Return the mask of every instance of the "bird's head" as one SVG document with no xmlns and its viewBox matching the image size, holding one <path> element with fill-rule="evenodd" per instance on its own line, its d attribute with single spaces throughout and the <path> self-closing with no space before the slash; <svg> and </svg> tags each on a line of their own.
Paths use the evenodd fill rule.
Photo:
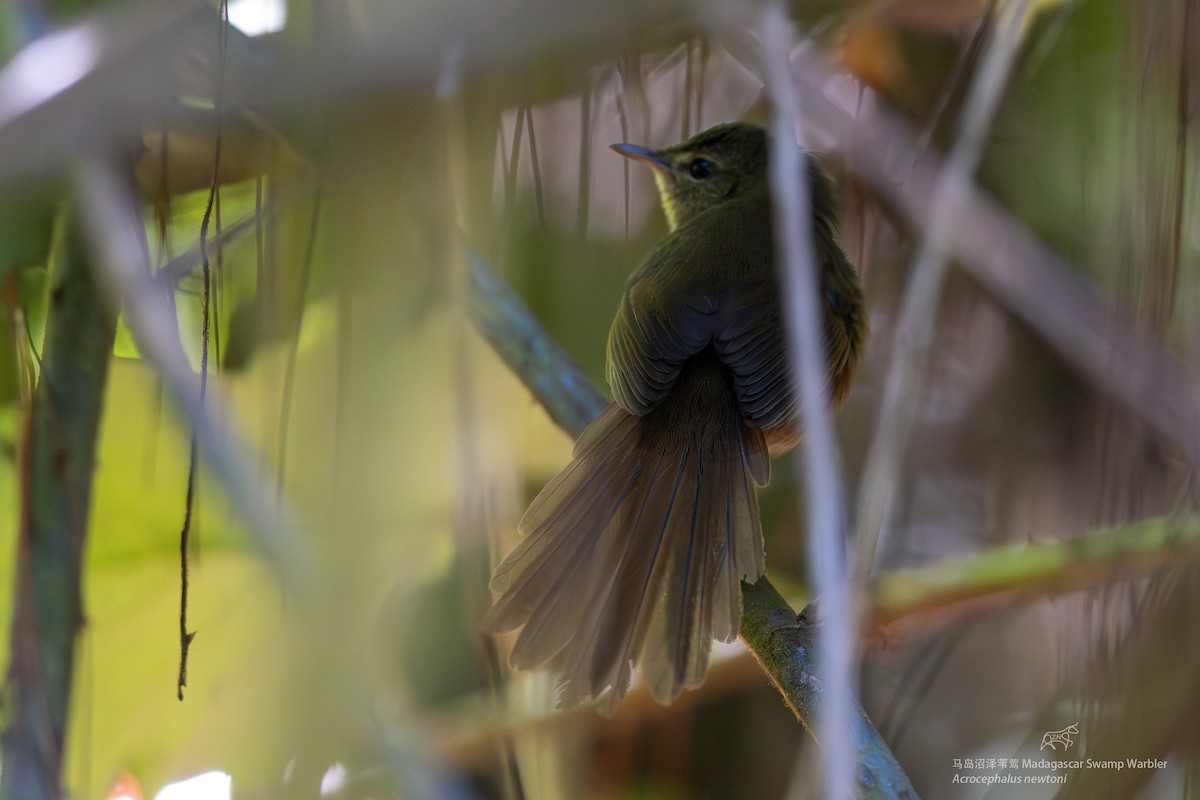
<svg viewBox="0 0 1200 800">
<path fill-rule="evenodd" d="M 685 141 L 662 150 L 622 143 L 612 145 L 612 149 L 625 156 L 646 163 L 653 169 L 662 204 L 672 230 L 699 212 L 767 186 L 767 131 L 759 125 L 743 122 L 731 122 L 714 126 Z"/>
</svg>

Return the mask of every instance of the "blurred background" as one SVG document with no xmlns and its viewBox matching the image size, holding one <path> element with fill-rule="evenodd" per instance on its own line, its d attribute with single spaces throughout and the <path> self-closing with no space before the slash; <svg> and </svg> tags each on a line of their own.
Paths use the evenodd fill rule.
<svg viewBox="0 0 1200 800">
<path fill-rule="evenodd" d="M 817 750 L 741 643 L 720 647 L 706 684 L 665 709 L 637 688 L 611 720 L 586 709 L 555 713 L 550 680 L 505 667 L 506 644 L 478 634 L 492 564 L 517 541 L 516 523 L 531 498 L 569 459 L 572 442 L 472 326 L 468 256 L 475 253 L 522 296 L 536 317 L 603 390 L 605 337 L 626 276 L 665 229 L 650 176 L 607 149 L 615 141 L 664 147 L 722 120 L 768 117 L 761 70 L 730 42 L 755 37 L 760 6 L 679 2 L 240 0 L 228 3 L 8 0 L 0 17 L 0 289 L 0 586 L 19 586 L 35 483 L 37 385 L 59 301 L 57 279 L 80 259 L 94 277 L 94 302 L 122 310 L 109 346 L 80 579 L 81 627 L 72 661 L 61 775 L 72 798 L 714 798 L 807 796 L 796 767 Z M 938 302 L 934 342 L 915 385 L 916 417 L 880 542 L 874 574 L 902 578 L 923 600 L 873 615 L 862 640 L 859 697 L 922 797 L 1199 797 L 1200 645 L 1194 474 L 1188 452 L 1069 364 L 1009 299 L 998 300 L 953 265 Z M 896 185 L 956 145 L 963 113 L 1003 14 L 1024 18 L 975 177 L 1009 214 L 1066 260 L 1116 327 L 1162 351 L 1180 375 L 1194 375 L 1200 322 L 1195 113 L 1200 93 L 1200 13 L 1191 0 L 992 2 L 957 0 L 814 1 L 788 4 L 808 52 L 830 67 L 821 92 L 868 132 L 901 120 L 912 140 L 872 139 Z M 852 504 L 873 437 L 903 295 L 924 234 L 875 177 L 859 175 L 824 130 L 801 126 L 801 139 L 839 180 L 840 239 L 865 282 L 872 332 L 864 366 L 838 423 L 844 481 Z M 187 684 L 180 703 L 180 531 L 187 507 L 192 428 L 172 374 L 138 319 L 164 313 L 193 377 L 207 361 L 206 408 L 222 441 L 201 437 L 190 526 Z M 761 499 L 770 575 L 798 609 L 808 601 L 801 491 L 791 459 L 780 459 Z M 97 163 L 121 179 L 151 270 L 123 284 L 110 264 L 87 177 Z M 0 591 L 6 770 L 25 675 L 10 655 L 27 631 L 13 591 Z M 1071 758 L 1164 760 L 1164 766 L 1049 771 L 1004 765 L 1063 752 L 1039 749 L 1044 732 L 1079 727 Z M 1064 784 L 987 787 L 954 778 L 995 774 L 1067 776 Z M 287 523 L 273 545 L 256 530 L 252 509 L 279 509 Z M 258 482 L 209 454 L 240 450 Z M 999 589 L 978 577 L 1000 567 L 996 554 L 1014 557 Z M 1037 545 L 1073 541 L 1047 566 Z M 1087 543 L 1113 528 L 1119 536 L 1097 556 Z M 208 772 L 188 789 L 163 786 Z"/>
</svg>

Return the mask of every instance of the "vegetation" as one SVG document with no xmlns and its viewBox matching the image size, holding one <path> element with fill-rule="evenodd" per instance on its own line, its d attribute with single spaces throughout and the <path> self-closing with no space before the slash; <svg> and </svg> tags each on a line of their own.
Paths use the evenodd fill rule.
<svg viewBox="0 0 1200 800">
<path fill-rule="evenodd" d="M 287 3 L 283 30 L 252 37 L 240 31 L 238 4 L 13 0 L 0 16 L 0 588 L 0 662 L 4 667 L 0 798 L 152 796 L 164 783 L 215 768 L 232 774 L 234 797 L 345 797 L 813 797 L 842 755 L 863 797 L 1185 797 L 1195 793 L 1195 719 L 1200 707 L 1195 466 L 1200 450 L 1196 125 L 1200 19 L 1192 1 L 736 3 Z M 606 150 L 611 141 L 665 146 L 716 122 L 740 117 L 796 128 L 840 182 L 840 243 L 864 279 L 873 331 L 864 365 L 836 426 L 841 451 L 822 463 L 846 499 L 849 570 L 810 559 L 809 510 L 832 497 L 805 485 L 802 459 L 778 459 L 762 507 L 770 582 L 745 588 L 744 644 L 720 649 L 706 684 L 665 709 L 636 687 L 611 720 L 583 708 L 556 714 L 547 678 L 506 669 L 507 641 L 479 635 L 489 573 L 531 497 L 570 459 L 571 439 L 604 403 L 604 341 L 625 277 L 665 228 L 649 179 Z M 821 671 L 832 630 L 857 660 L 845 675 Z M 858 702 L 823 717 L 825 689 L 849 679 Z M 844 716 L 855 746 L 813 747 Z M 799 618 L 816 585 L 845 589 L 853 608 L 830 594 Z"/>
</svg>

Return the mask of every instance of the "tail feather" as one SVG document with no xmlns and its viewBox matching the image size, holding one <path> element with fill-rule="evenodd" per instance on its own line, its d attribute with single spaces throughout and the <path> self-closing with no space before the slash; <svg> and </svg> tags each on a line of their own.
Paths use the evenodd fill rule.
<svg viewBox="0 0 1200 800">
<path fill-rule="evenodd" d="M 714 639 L 725 642 L 731 641 L 736 637 L 740 626 L 741 609 L 740 573 L 736 566 L 739 562 L 734 524 L 734 500 L 730 492 L 719 503 L 721 531 L 718 543 L 712 554 L 713 570 L 717 577 L 711 591 L 711 602 L 714 613 L 712 619 L 712 635 Z"/>
<path fill-rule="evenodd" d="M 604 591 L 595 597 L 596 612 L 590 626 L 582 631 L 572 640 L 563 657 L 553 665 L 559 672 L 559 704 L 565 707 L 590 699 L 598 699 L 610 687 L 614 688 L 607 698 L 606 710 L 611 711 L 623 696 L 630 682 L 632 665 L 642 647 L 648 615 L 645 611 L 647 599 L 654 600 L 649 591 L 654 558 L 661 541 L 653 536 L 630 535 L 633 531 L 661 529 L 660 514 L 655 505 L 665 486 L 674 485 L 671 470 L 666 457 L 660 456 L 653 470 L 646 472 L 642 488 L 605 532 L 623 540 L 613 551 L 619 554 L 614 565 L 604 564 L 610 570 Z"/>
<path fill-rule="evenodd" d="M 733 507 L 733 530 L 744 529 L 740 526 L 752 525 L 761 535 L 751 537 L 743 536 L 733 538 L 737 565 L 754 565 L 754 570 L 738 575 L 738 580 L 745 578 L 752 582 L 765 572 L 765 553 L 759 520 L 760 516 L 756 488 L 767 485 L 770 477 L 770 465 L 766 438 L 760 430 L 743 426 L 742 461 L 745 467 L 740 476 L 732 476 L 732 480 L 740 485 L 738 490 L 731 492 Z M 735 594 L 739 605 L 737 617 L 740 621 L 740 583 Z"/>
<path fill-rule="evenodd" d="M 670 522 L 670 544 L 659 584 L 667 588 L 652 617 L 652 633 L 643 660 L 644 673 L 653 695 L 662 702 L 670 701 L 684 686 L 698 685 L 706 673 L 711 642 L 711 588 L 706 579 L 711 571 L 710 550 L 720 542 L 719 532 L 710 529 L 712 521 L 700 506 L 706 483 L 712 484 L 720 481 L 721 453 L 711 460 L 710 475 L 704 476 L 705 465 L 702 461 L 688 477 L 686 489 L 690 503 L 677 509 Z"/>
<path fill-rule="evenodd" d="M 640 665 L 654 697 L 664 703 L 704 680 L 713 638 L 729 641 L 741 624 L 741 579 L 758 579 L 765 566 L 755 487 L 769 478 L 769 456 L 762 432 L 743 425 L 725 375 L 698 372 L 672 392 L 675 404 L 638 417 L 612 405 L 588 427 L 577 443 L 573 461 L 539 494 L 519 525 L 526 538 L 499 566 L 491 584 L 499 596 L 483 622 L 485 629 L 500 633 L 523 625 L 509 660 L 518 669 L 547 665 L 559 672 L 559 706 L 568 706 L 592 698 L 610 712 L 627 692 L 634 666 Z"/>
<path fill-rule="evenodd" d="M 524 625 L 536 602 L 571 573 L 572 567 L 584 566 L 597 540 L 588 538 L 587 533 L 601 518 L 605 524 L 622 504 L 631 483 L 624 474 L 627 468 L 621 457 L 628 440 L 636 431 L 636 418 L 618 419 L 607 412 L 590 427 L 604 427 L 609 435 L 598 439 L 598 445 L 611 440 L 611 449 L 598 453 L 590 449 L 577 458 L 542 490 L 519 524 L 519 530 L 528 534 L 495 570 L 489 587 L 500 596 L 484 619 L 483 627 L 495 634 Z"/>
<path fill-rule="evenodd" d="M 679 691 L 672 691 L 672 664 L 679 656 L 679 640 L 692 642 L 694 632 L 690 616 L 682 608 L 695 600 L 695 582 L 688 566 L 697 545 L 688 534 L 692 516 L 691 491 L 696 482 L 697 462 L 691 448 L 684 451 L 668 493 L 652 493 L 647 499 L 656 533 L 652 547 L 646 547 L 641 561 L 635 561 L 629 565 L 629 572 L 637 589 L 636 621 L 628 637 L 622 661 L 636 661 L 640 652 L 644 674 L 655 698 L 661 702 L 669 702 Z M 697 645 L 708 649 L 711 645 L 706 641 Z"/>
<path fill-rule="evenodd" d="M 626 414 L 623 418 L 617 415 L 618 407 L 610 406 L 580 437 L 575 446 L 573 461 L 541 491 L 524 514 L 517 529 L 527 534 L 546 529 L 549 515 L 562 513 L 574 498 L 589 496 L 580 492 L 582 486 L 610 474 L 614 461 L 620 459 L 630 438 L 638 433 L 637 418 Z"/>
<path fill-rule="evenodd" d="M 535 668 L 558 656 L 572 640 L 577 640 L 596 625 L 594 619 L 601 610 L 598 600 L 611 592 L 615 577 L 621 570 L 627 542 L 618 541 L 619 527 L 612 524 L 611 519 L 640 478 L 641 470 L 637 468 L 631 478 L 627 491 L 617 498 L 607 519 L 598 519 L 588 524 L 603 525 L 603 532 L 591 547 L 581 547 L 569 555 L 569 563 L 565 564 L 556 580 L 542 593 L 542 601 L 532 610 L 512 652 L 511 661 L 517 668 Z"/>
<path fill-rule="evenodd" d="M 627 690 L 631 671 L 630 664 L 639 660 L 655 607 L 664 588 L 661 584 L 662 563 L 668 528 L 686 463 L 684 459 L 673 465 L 669 458 L 660 462 L 660 467 L 651 478 L 636 514 L 625 532 L 628 545 L 618 570 L 610 599 L 611 610 L 600 621 L 597 639 L 590 653 L 580 652 L 571 661 L 585 661 L 589 654 L 593 660 L 592 669 L 579 673 L 563 673 L 563 685 L 596 699 L 608 686 L 612 686 L 614 704 Z M 573 686 L 589 676 L 592 680 Z"/>
<path fill-rule="evenodd" d="M 764 571 L 764 557 L 758 519 L 757 494 L 751 483 L 755 479 L 746 452 L 766 453 L 766 444 L 757 430 L 743 428 L 741 441 L 720 442 L 721 448 L 710 457 L 697 463 L 691 509 L 673 516 L 674 534 L 665 576 L 658 581 L 669 590 L 657 609 L 649 641 L 656 646 L 644 653 L 644 671 L 653 695 L 666 703 L 683 689 L 700 685 L 707 671 L 712 640 L 731 641 L 739 631 L 742 606 L 740 583 L 743 577 L 757 578 Z M 739 531 L 756 531 L 755 535 L 739 535 Z"/>
</svg>

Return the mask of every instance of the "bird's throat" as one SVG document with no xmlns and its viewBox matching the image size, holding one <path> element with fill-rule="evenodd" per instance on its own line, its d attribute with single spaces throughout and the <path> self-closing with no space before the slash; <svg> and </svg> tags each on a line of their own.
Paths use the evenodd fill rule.
<svg viewBox="0 0 1200 800">
<path fill-rule="evenodd" d="M 672 190 L 670 182 L 673 178 L 658 170 L 654 170 L 654 177 L 659 194 L 661 204 L 667 219 L 670 231 L 676 230 L 680 223 L 680 214 Z"/>
</svg>

